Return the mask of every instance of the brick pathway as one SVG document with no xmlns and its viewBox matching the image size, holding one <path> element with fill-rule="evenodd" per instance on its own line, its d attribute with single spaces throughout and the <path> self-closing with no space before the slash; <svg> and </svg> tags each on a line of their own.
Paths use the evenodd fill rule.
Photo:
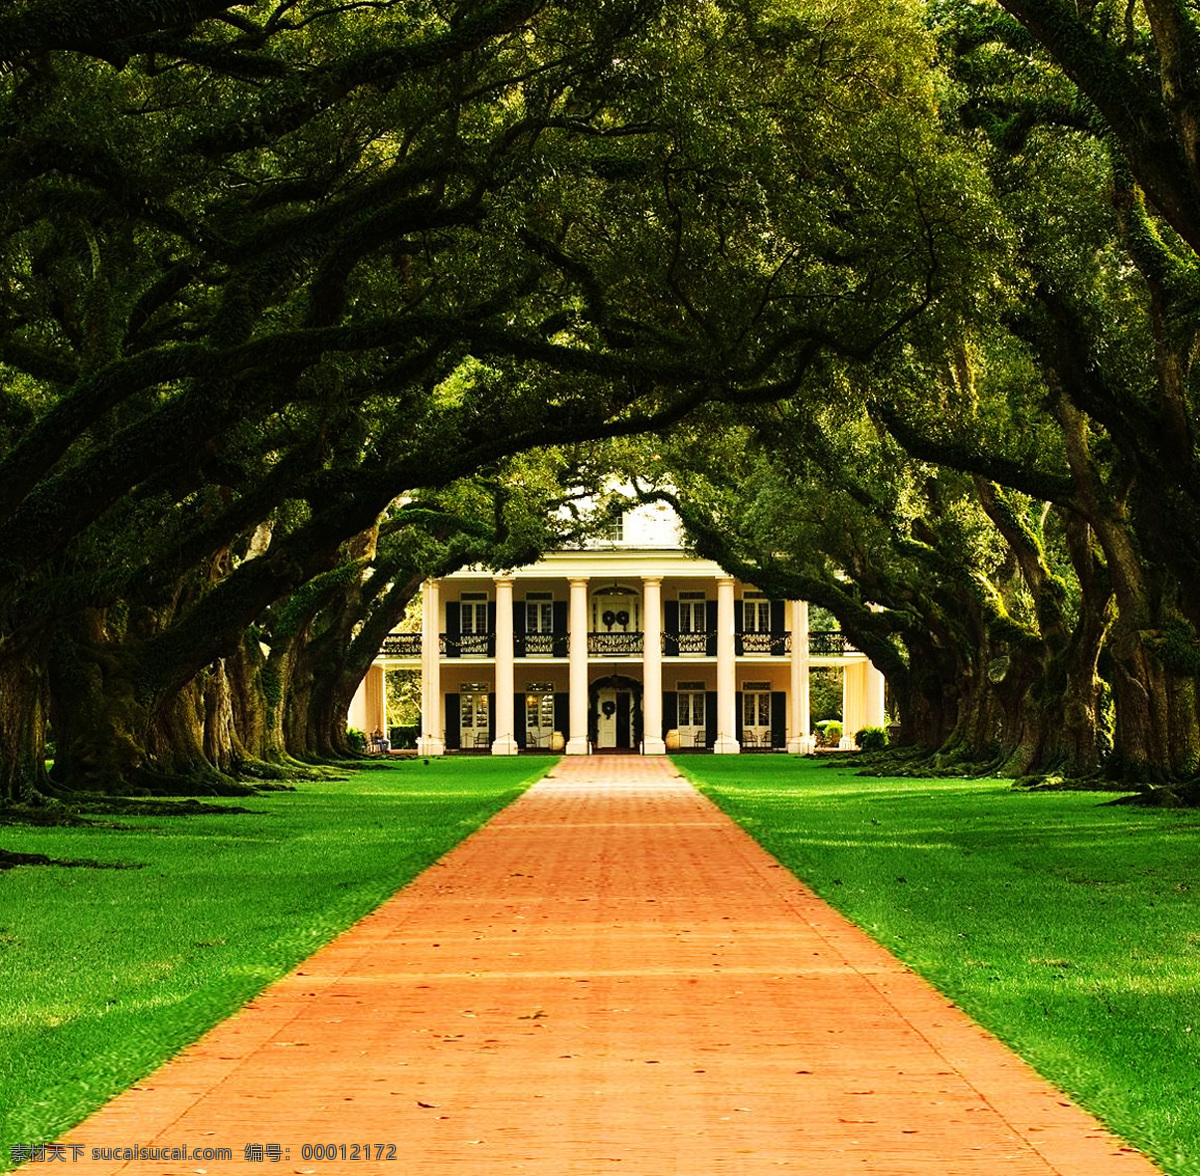
<svg viewBox="0 0 1200 1176">
<path fill-rule="evenodd" d="M 1157 1170 L 1042 1082 L 1021 1062 L 799 884 L 659 759 L 572 758 L 405 890 L 172 1062 L 63 1138 L 87 1149 L 72 1173 L 385 1173 L 391 1176 L 599 1176 L 754 1176 L 777 1172 L 892 1176 L 1149 1176 Z M 232 1147 L 235 1160 L 102 1162 L 90 1159 L 92 1147 L 136 1146 Z M 336 1145 L 335 1159 L 313 1159 L 304 1145 Z M 263 1144 L 263 1160 L 245 1160 L 245 1144 Z"/>
</svg>

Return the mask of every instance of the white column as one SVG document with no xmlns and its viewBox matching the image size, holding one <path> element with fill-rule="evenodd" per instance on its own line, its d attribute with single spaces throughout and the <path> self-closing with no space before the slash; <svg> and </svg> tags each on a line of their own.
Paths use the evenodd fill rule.
<svg viewBox="0 0 1200 1176">
<path fill-rule="evenodd" d="M 492 755 L 517 755 L 519 748 L 515 735 L 514 675 L 513 577 L 509 576 L 495 576 L 494 581 L 496 587 L 495 680 L 496 706 L 496 735 L 491 749 Z"/>
<path fill-rule="evenodd" d="M 736 754 L 740 752 L 740 746 L 735 736 L 736 727 L 734 607 L 734 579 L 723 575 L 717 579 L 717 732 L 713 750 L 717 754 Z"/>
<path fill-rule="evenodd" d="M 589 753 L 587 724 L 588 712 L 588 579 L 584 577 L 570 578 L 569 631 L 569 735 L 565 750 L 567 755 L 585 755 Z"/>
<path fill-rule="evenodd" d="M 840 750 L 852 750 L 856 747 L 855 732 L 864 726 L 865 711 L 864 706 L 867 662 L 863 661 L 855 661 L 846 664 L 843 669 L 843 734 L 839 744 Z"/>
<path fill-rule="evenodd" d="M 810 732 L 811 719 L 810 710 L 810 665 L 808 623 L 808 603 L 804 601 L 790 601 L 791 614 L 790 629 L 791 630 L 789 731 L 787 749 L 790 754 L 812 754 L 815 748 L 815 739 Z"/>
<path fill-rule="evenodd" d="M 869 661 L 866 667 L 867 678 L 865 704 L 865 726 L 886 727 L 885 694 L 885 676 Z"/>
<path fill-rule="evenodd" d="M 363 729 L 368 738 L 378 729 L 385 738 L 388 734 L 386 714 L 386 677 L 383 665 L 373 664 L 369 667 L 365 680 L 366 688 L 366 718 L 367 724 Z"/>
<path fill-rule="evenodd" d="M 644 635 L 643 656 L 643 753 L 649 755 L 665 755 L 666 749 L 662 734 L 662 630 L 661 577 L 643 576 Z"/>
<path fill-rule="evenodd" d="M 428 578 L 422 586 L 422 733 L 417 749 L 421 756 L 439 756 L 445 753 L 441 710 L 442 706 L 440 679 L 440 607 L 439 581 Z"/>
</svg>

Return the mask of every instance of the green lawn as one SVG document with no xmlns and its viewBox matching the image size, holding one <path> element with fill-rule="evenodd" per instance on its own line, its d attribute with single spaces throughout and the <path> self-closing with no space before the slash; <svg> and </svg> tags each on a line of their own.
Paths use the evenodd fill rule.
<svg viewBox="0 0 1200 1176">
<path fill-rule="evenodd" d="M 677 766 L 800 878 L 1028 1059 L 1038 1069 L 1176 1176 L 1200 1176 L 1200 813 L 1104 806 L 1105 796 L 1092 793 L 1014 793 L 1006 781 L 871 779 L 788 756 L 678 757 Z"/>
<path fill-rule="evenodd" d="M 0 1170 L 6 1168 L 12 1144 L 48 1142 L 195 1038 L 405 884 L 549 769 L 553 759 L 411 760 L 358 773 L 346 781 L 299 784 L 297 791 L 242 802 L 253 814 L 121 819 L 122 829 L 0 827 L 0 843 L 8 850 L 140 865 L 139 869 L 24 867 L 0 873 Z"/>
</svg>

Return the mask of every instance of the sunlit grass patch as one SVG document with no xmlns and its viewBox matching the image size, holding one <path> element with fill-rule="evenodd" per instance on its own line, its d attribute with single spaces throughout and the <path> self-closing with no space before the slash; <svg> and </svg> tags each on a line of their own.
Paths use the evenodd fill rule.
<svg viewBox="0 0 1200 1176">
<path fill-rule="evenodd" d="M 199 1035 L 399 889 L 546 772 L 553 760 L 480 759 L 411 761 L 354 775 L 350 780 L 300 784 L 297 791 L 244 801 L 251 814 L 123 818 L 122 829 L 5 827 L 5 848 L 55 857 L 136 863 L 139 869 L 109 870 L 21 867 L 0 875 L 0 1171 L 14 1143 L 40 1143 L 53 1138 Z"/>
<path fill-rule="evenodd" d="M 797 876 L 939 988 L 1122 1135 L 1152 1155 L 1172 1176 L 1200 1176 L 1200 816 L 1183 810 L 1144 810 L 1105 806 L 1097 793 L 1015 793 L 1006 780 L 874 780 L 789 756 L 679 758 L 678 766 Z"/>
</svg>

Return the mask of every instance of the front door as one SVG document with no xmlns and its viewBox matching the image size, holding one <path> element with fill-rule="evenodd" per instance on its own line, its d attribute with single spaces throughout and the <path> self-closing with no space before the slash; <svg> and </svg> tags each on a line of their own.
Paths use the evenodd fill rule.
<svg viewBox="0 0 1200 1176">
<path fill-rule="evenodd" d="M 770 747 L 771 720 L 770 691 L 765 689 L 746 689 L 742 693 L 743 715 L 743 744 Z"/>
<path fill-rule="evenodd" d="M 631 733 L 631 692 L 605 688 L 599 692 L 597 698 L 597 744 L 597 749 L 628 748 L 632 746 Z"/>
<path fill-rule="evenodd" d="M 705 690 L 681 689 L 678 693 L 677 699 L 678 729 L 681 748 L 704 747 L 706 739 Z"/>
</svg>

